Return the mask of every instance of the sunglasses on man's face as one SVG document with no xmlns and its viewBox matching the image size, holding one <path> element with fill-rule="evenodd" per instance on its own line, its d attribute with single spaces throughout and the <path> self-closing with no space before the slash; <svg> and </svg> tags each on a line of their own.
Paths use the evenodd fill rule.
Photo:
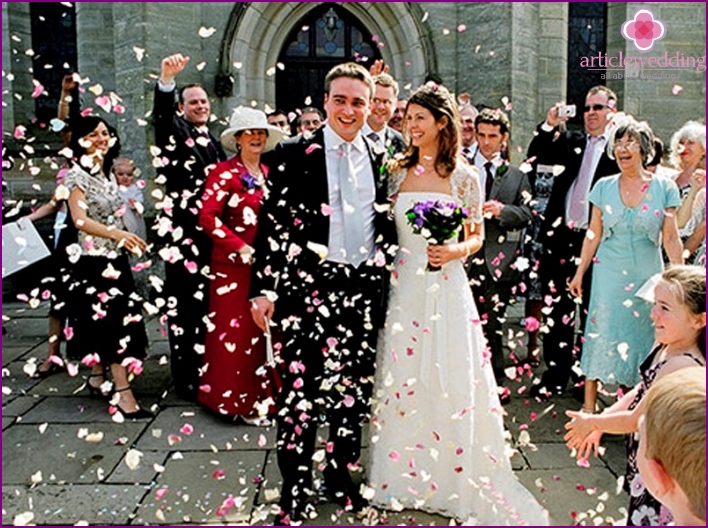
<svg viewBox="0 0 708 528">
<path fill-rule="evenodd" d="M 598 112 L 606 108 L 608 108 L 608 105 L 604 104 L 596 104 L 592 105 L 585 105 L 584 108 L 584 112 L 590 112 L 591 110 L 594 111 Z"/>
</svg>

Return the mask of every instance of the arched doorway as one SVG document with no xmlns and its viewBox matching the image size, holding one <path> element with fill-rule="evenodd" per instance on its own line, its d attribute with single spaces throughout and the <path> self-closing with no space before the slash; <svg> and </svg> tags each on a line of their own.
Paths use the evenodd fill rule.
<svg viewBox="0 0 708 528">
<path fill-rule="evenodd" d="M 307 106 L 323 107 L 324 93 L 324 80 L 327 73 L 333 66 L 348 61 L 357 61 L 366 67 L 382 57 L 368 30 L 350 13 L 338 6 L 330 4 L 323 4 L 310 12 L 298 22 L 288 36 L 278 59 L 279 66 L 276 75 L 276 106 L 281 109 L 290 111 Z"/>
<path fill-rule="evenodd" d="M 366 36 L 377 35 L 385 47 L 376 50 L 391 68 L 391 72 L 402 86 L 418 86 L 429 72 L 437 72 L 437 61 L 430 30 L 422 10 L 416 3 L 408 2 L 335 3 L 312 2 L 241 2 L 235 3 L 223 37 L 220 55 L 220 75 L 233 80 L 233 86 L 229 91 L 229 95 L 220 96 L 211 109 L 216 113 L 227 113 L 229 109 L 242 104 L 268 108 L 276 107 L 276 78 L 281 70 L 277 66 L 281 55 L 286 46 L 302 27 L 302 23 L 313 10 L 323 9 L 326 13 L 333 4 L 343 16 L 352 16 L 356 22 L 356 26 Z M 315 96 L 311 95 L 314 104 L 318 104 Z"/>
</svg>

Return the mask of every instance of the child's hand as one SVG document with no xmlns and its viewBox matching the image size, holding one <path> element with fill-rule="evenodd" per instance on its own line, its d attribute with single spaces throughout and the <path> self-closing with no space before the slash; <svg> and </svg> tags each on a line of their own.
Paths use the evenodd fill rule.
<svg viewBox="0 0 708 528">
<path fill-rule="evenodd" d="M 578 449 L 576 457 L 577 460 L 588 460 L 591 454 L 594 453 L 595 457 L 599 457 L 599 449 L 602 436 L 602 432 L 598 430 L 594 430 L 584 439 Z"/>
<path fill-rule="evenodd" d="M 136 200 L 135 198 L 129 198 L 128 201 L 131 208 L 131 209 L 135 210 L 136 208 L 136 204 L 135 206 Z"/>
<path fill-rule="evenodd" d="M 566 415 L 572 419 L 564 426 L 569 432 L 564 436 L 564 440 L 566 440 L 566 446 L 570 449 L 581 446 L 586 437 L 594 431 L 594 429 L 591 422 L 593 415 L 588 414 L 576 411 L 566 411 Z"/>
</svg>

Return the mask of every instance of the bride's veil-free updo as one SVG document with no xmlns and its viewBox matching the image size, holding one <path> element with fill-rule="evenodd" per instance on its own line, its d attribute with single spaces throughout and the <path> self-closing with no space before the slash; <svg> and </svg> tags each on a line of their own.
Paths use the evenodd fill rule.
<svg viewBox="0 0 708 528">
<path fill-rule="evenodd" d="M 428 82 L 417 89 L 409 98 L 406 108 L 406 115 L 411 104 L 415 104 L 423 107 L 430 111 L 438 123 L 445 117 L 447 122 L 440 132 L 438 157 L 435 162 L 435 168 L 441 175 L 448 176 L 453 172 L 456 166 L 460 142 L 460 118 L 457 104 L 452 94 L 443 86 L 432 82 Z M 401 159 L 397 160 L 396 165 L 401 168 L 411 168 L 419 163 L 419 149 L 411 144 L 404 125 L 404 130 L 409 146 Z"/>
</svg>

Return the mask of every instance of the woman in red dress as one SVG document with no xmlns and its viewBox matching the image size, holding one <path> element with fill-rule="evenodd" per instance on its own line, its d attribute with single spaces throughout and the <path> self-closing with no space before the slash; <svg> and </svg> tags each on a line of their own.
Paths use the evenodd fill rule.
<svg viewBox="0 0 708 528">
<path fill-rule="evenodd" d="M 215 166 L 208 175 L 199 218 L 200 225 L 213 241 L 211 265 L 210 300 L 204 360 L 198 398 L 200 402 L 223 418 L 229 420 L 240 417 L 247 423 L 255 425 L 268 425 L 267 415 L 273 411 L 275 393 L 271 368 L 266 368 L 266 338 L 253 321 L 250 310 L 249 294 L 251 275 L 252 244 L 256 234 L 258 213 L 263 199 L 268 168 L 260 162 L 261 154 L 272 148 L 285 137 L 281 130 L 268 124 L 264 113 L 254 109 L 240 107 L 234 110 L 229 127 L 221 134 L 221 143 L 226 150 L 236 152 L 236 156 Z"/>
</svg>

